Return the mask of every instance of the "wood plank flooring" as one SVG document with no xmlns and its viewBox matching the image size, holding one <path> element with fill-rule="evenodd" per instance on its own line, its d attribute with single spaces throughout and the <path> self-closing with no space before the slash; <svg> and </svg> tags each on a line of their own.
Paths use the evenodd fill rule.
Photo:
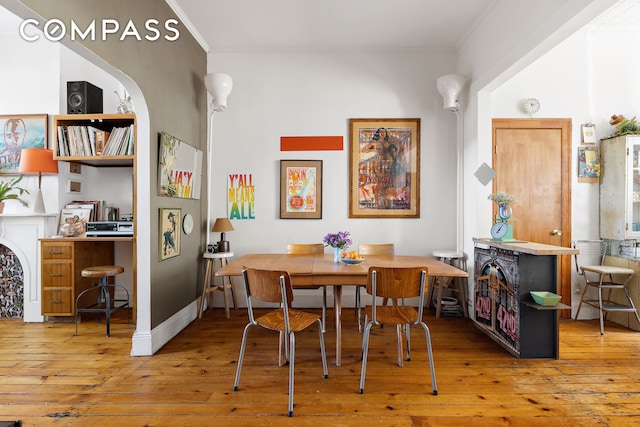
<svg viewBox="0 0 640 427">
<path fill-rule="evenodd" d="M 104 325 L 88 320 L 79 325 L 79 336 L 74 336 L 74 323 L 23 323 L 21 319 L 0 319 L 0 421 L 22 420 L 23 426 L 289 426 L 546 426 L 640 426 L 640 334 L 607 322 L 605 336 L 600 335 L 597 321 L 562 321 L 560 360 L 519 360 L 510 355 L 463 318 L 435 318 L 433 311 L 424 315 L 431 328 L 439 396 L 432 396 L 424 338 L 419 328 L 412 329 L 412 361 L 396 366 L 395 328 L 373 328 L 364 395 L 359 394 L 361 334 L 357 330 L 353 309 L 344 310 L 343 365 L 337 368 L 334 363 L 335 333 L 330 322 L 325 336 L 330 379 L 323 379 L 316 328 L 297 335 L 295 399 L 294 417 L 287 417 L 288 367 L 277 367 L 277 335 L 252 329 L 238 392 L 232 391 L 242 331 L 246 321 L 246 310 L 233 310 L 231 319 L 225 319 L 223 308 L 208 311 L 152 357 L 129 357 L 134 326 L 127 324 L 123 313 L 112 324 L 112 337 L 106 338 Z"/>
</svg>

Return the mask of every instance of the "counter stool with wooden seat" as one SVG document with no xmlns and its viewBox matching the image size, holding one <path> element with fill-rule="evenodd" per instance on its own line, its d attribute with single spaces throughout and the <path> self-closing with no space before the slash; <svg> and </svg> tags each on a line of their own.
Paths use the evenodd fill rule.
<svg viewBox="0 0 640 427">
<path fill-rule="evenodd" d="M 436 302 L 436 317 L 440 317 L 442 304 L 442 290 L 445 288 L 458 293 L 460 298 L 464 316 L 468 318 L 468 311 L 466 295 L 467 291 L 467 278 L 439 277 L 431 277 L 427 297 L 427 308 L 431 307 L 434 289 L 437 289 Z M 441 250 L 435 250 L 432 254 L 437 260 L 456 267 L 462 270 L 466 271 L 466 262 L 464 254 L 455 251 Z"/>
<path fill-rule="evenodd" d="M 102 313 L 106 318 L 106 337 L 110 336 L 110 326 L 111 314 L 122 308 L 129 307 L 129 293 L 126 287 L 120 285 L 108 283 L 108 278 L 113 277 L 124 272 L 124 267 L 115 265 L 106 265 L 102 266 L 95 266 L 86 268 L 81 271 L 81 276 L 88 278 L 98 278 L 98 285 L 83 291 L 76 297 L 75 312 L 75 324 L 76 330 L 75 335 L 78 335 L 78 322 L 80 313 L 98 313 L 98 323 Z M 83 297 L 92 293 L 97 294 L 96 303 L 83 307 L 78 306 Z M 115 289 L 120 289 L 124 291 L 127 299 L 119 299 L 115 297 Z M 128 311 L 128 324 L 131 320 L 130 317 L 131 313 Z M 113 292 L 113 297 L 110 293 Z"/>
<path fill-rule="evenodd" d="M 234 252 L 219 252 L 215 253 L 205 252 L 202 257 L 206 260 L 206 267 L 202 295 L 200 301 L 198 319 L 202 318 L 204 309 L 204 301 L 208 295 L 208 306 L 210 309 L 213 305 L 211 294 L 216 291 L 222 291 L 224 301 L 226 318 L 230 318 L 230 305 L 227 290 L 230 289 L 234 308 L 237 308 L 237 301 L 233 282 L 231 276 L 222 276 L 222 285 L 215 285 L 214 282 L 216 267 L 216 261 L 220 262 L 220 269 L 228 264 L 228 260 L 234 256 Z"/>
</svg>

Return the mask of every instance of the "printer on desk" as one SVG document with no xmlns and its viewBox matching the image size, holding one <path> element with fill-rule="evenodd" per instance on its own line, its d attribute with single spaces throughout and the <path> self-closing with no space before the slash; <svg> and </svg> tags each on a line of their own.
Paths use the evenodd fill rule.
<svg viewBox="0 0 640 427">
<path fill-rule="evenodd" d="M 134 229 L 133 225 L 133 221 L 98 221 L 94 222 L 87 222 L 86 229 L 86 237 L 133 237 L 133 233 Z"/>
</svg>

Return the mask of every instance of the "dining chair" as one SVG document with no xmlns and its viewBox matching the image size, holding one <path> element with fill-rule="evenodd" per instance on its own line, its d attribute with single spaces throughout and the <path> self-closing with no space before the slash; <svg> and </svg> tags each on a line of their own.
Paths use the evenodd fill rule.
<svg viewBox="0 0 640 427">
<path fill-rule="evenodd" d="M 324 244 L 320 243 L 315 244 L 288 244 L 286 250 L 286 254 L 320 254 L 324 253 Z M 327 302 L 327 286 L 311 287 L 306 286 L 304 287 L 294 287 L 294 289 L 300 289 L 305 290 L 322 288 L 322 329 L 323 333 L 326 332 L 326 324 Z"/>
<path fill-rule="evenodd" d="M 366 290 L 372 297 L 372 305 L 365 307 L 365 324 L 362 348 L 362 367 L 360 383 L 360 394 L 364 393 L 364 387 L 371 327 L 375 325 L 386 324 L 396 324 L 398 365 L 402 366 L 403 362 L 402 335 L 402 326 L 405 330 L 407 350 L 406 360 L 410 361 L 410 326 L 417 325 L 421 326 L 425 332 L 430 369 L 433 394 L 438 395 L 434 367 L 431 341 L 429 328 L 422 320 L 424 301 L 424 293 L 428 271 L 427 267 L 381 267 L 371 266 L 368 271 Z M 376 305 L 376 297 L 384 297 L 397 299 L 419 297 L 417 311 L 413 306 L 397 305 Z"/>
<path fill-rule="evenodd" d="M 627 285 L 635 273 L 634 269 L 604 265 L 605 256 L 607 251 L 607 242 L 603 240 L 576 240 L 573 244 L 574 249 L 579 251 L 574 257 L 577 274 L 583 277 L 585 285 L 575 317 L 577 321 L 583 303 L 597 308 L 599 312 L 600 327 L 601 335 L 604 335 L 604 321 L 609 311 L 634 313 L 640 324 L 640 318 L 627 289 Z M 626 297 L 626 302 L 620 303 L 612 301 L 612 292 L 614 290 L 623 290 Z M 587 297 L 588 288 L 596 288 L 598 293 L 597 299 Z M 607 289 L 607 297 L 603 300 L 602 290 Z"/>
<path fill-rule="evenodd" d="M 249 318 L 249 322 L 244 329 L 234 385 L 234 391 L 238 390 L 240 375 L 246 348 L 248 332 L 252 327 L 257 326 L 270 330 L 279 332 L 281 337 L 284 336 L 286 358 L 289 364 L 289 385 L 288 416 L 293 416 L 294 375 L 295 345 L 295 333 L 302 331 L 317 322 L 324 378 L 328 378 L 328 373 L 322 326 L 319 315 L 297 310 L 291 308 L 291 304 L 294 298 L 290 275 L 286 271 L 254 269 L 245 267 L 242 272 Z M 269 303 L 279 303 L 280 307 L 256 318 L 253 311 L 252 300 Z"/>
<path fill-rule="evenodd" d="M 395 247 L 393 243 L 386 243 L 382 244 L 359 244 L 358 249 L 358 253 L 363 256 L 372 255 L 394 255 L 395 251 Z M 356 313 L 358 321 L 358 329 L 361 333 L 362 329 L 361 304 L 361 290 L 362 286 L 357 285 L 355 292 L 355 297 Z M 387 305 L 387 299 L 383 299 L 383 305 Z"/>
</svg>

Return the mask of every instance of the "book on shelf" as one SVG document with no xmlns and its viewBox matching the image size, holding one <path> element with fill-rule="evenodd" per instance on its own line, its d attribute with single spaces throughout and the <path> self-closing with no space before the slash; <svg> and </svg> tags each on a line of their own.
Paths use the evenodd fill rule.
<svg viewBox="0 0 640 427">
<path fill-rule="evenodd" d="M 98 130 L 95 134 L 95 143 L 96 155 L 102 155 L 107 141 L 110 135 L 110 132 L 101 130 Z"/>
<path fill-rule="evenodd" d="M 104 200 L 73 200 L 72 202 L 67 204 L 64 208 L 79 209 L 89 209 L 89 221 L 102 221 L 106 219 L 105 213 L 106 201 Z"/>
<path fill-rule="evenodd" d="M 56 154 L 59 156 L 109 156 L 130 155 L 134 154 L 134 124 L 124 127 L 115 127 L 110 131 L 103 130 L 92 126 L 72 125 L 59 125 L 57 129 L 57 141 Z"/>
</svg>

